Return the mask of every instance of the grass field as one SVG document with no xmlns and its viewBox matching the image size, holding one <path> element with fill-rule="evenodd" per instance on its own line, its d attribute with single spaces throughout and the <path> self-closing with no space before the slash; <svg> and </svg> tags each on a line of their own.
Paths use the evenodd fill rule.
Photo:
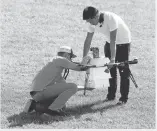
<svg viewBox="0 0 157 131">
<path fill-rule="evenodd" d="M 81 0 L 1 0 L 1 24 L 0 28 L 1 50 L 1 128 L 23 128 L 28 129 L 33 128 L 42 129 L 54 128 L 63 129 L 83 129 L 81 128 L 90 129 L 155 129 L 156 120 L 155 119 L 156 114 L 155 109 L 156 94 L 155 85 L 155 4 L 155 0 Z M 83 96 L 83 92 L 79 92 L 68 100 L 66 111 L 70 114 L 64 117 L 58 116 L 52 117 L 54 116 L 45 115 L 41 117 L 35 117 L 35 114 L 23 114 L 22 112 L 24 105 L 30 96 L 29 95 L 30 84 L 35 75 L 44 65 L 49 59 L 55 55 L 57 50 L 60 45 L 71 45 L 78 56 L 75 60 L 80 62 L 82 58 L 82 52 L 84 40 L 86 35 L 85 24 L 82 18 L 82 11 L 87 5 L 92 5 L 99 8 L 101 10 L 113 11 L 122 17 L 128 25 L 132 33 L 132 47 L 130 59 L 136 56 L 139 58 L 139 64 L 130 67 L 139 86 L 140 87 L 136 89 L 132 83 L 131 84 L 128 104 L 121 106 L 117 106 L 116 104 L 120 96 L 119 89 L 118 87 L 117 96 L 115 101 L 106 103 L 102 102 L 105 98 L 107 94 L 107 89 L 95 90 L 91 92 L 87 92 L 87 96 Z M 82 73 L 71 71 L 68 77 L 67 81 L 71 81 L 76 83 L 79 85 L 83 85 L 84 81 L 84 73 Z M 105 39 L 102 34 L 95 34 L 92 44 L 92 46 L 98 46 L 100 49 L 101 55 L 103 55 L 103 50 L 102 46 L 105 42 Z"/>
</svg>

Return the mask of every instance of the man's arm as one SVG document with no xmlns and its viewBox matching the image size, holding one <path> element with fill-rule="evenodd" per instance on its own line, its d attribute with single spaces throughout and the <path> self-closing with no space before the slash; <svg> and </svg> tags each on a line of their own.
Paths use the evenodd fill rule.
<svg viewBox="0 0 157 131">
<path fill-rule="evenodd" d="M 58 59 L 56 61 L 56 65 L 66 69 L 69 69 L 77 71 L 85 71 L 86 69 L 86 67 L 82 67 L 75 63 L 72 63 L 74 62 L 67 60 L 69 59 L 63 58 Z"/>
<path fill-rule="evenodd" d="M 115 62 L 116 52 L 116 41 L 117 29 L 116 29 L 110 32 L 110 44 L 111 58 L 111 63 L 114 63 Z"/>
<path fill-rule="evenodd" d="M 94 33 L 95 32 L 90 33 L 88 32 L 84 43 L 83 56 L 83 57 L 87 56 L 88 53 L 90 48 L 91 43 Z"/>
</svg>

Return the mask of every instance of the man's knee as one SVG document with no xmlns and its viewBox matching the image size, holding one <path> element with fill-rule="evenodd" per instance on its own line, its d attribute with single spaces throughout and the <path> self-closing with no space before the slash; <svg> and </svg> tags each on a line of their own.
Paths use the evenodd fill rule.
<svg viewBox="0 0 157 131">
<path fill-rule="evenodd" d="M 76 84 L 74 83 L 68 83 L 68 87 L 75 93 L 76 93 L 78 88 Z"/>
<path fill-rule="evenodd" d="M 128 79 L 130 75 L 130 73 L 128 68 L 126 68 L 120 71 L 120 75 L 123 79 L 124 78 Z"/>
</svg>

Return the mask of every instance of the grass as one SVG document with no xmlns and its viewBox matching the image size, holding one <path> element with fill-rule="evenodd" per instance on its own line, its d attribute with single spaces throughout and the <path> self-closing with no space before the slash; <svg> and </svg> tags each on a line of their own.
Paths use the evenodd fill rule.
<svg viewBox="0 0 157 131">
<path fill-rule="evenodd" d="M 86 0 L 88 1 L 80 0 L 20 0 L 1 0 L 1 25 L 0 29 L 1 39 L 1 128 L 40 128 L 77 129 L 129 129 L 155 129 L 155 90 L 155 31 L 155 1 L 151 0 L 144 1 L 142 0 L 114 0 L 110 1 L 104 0 Z M 81 61 L 82 55 L 83 43 L 86 35 L 85 24 L 82 19 L 82 11 L 86 5 L 93 5 L 101 9 L 115 12 L 121 16 L 126 22 L 130 28 L 132 33 L 132 47 L 130 59 L 136 56 L 139 58 L 139 64 L 130 67 L 139 86 L 137 90 L 131 82 L 129 100 L 127 104 L 123 106 L 116 106 L 116 102 L 120 96 L 118 87 L 117 96 L 117 100 L 107 103 L 102 102 L 105 98 L 107 93 L 107 89 L 95 90 L 91 92 L 87 92 L 87 96 L 83 96 L 83 92 L 79 92 L 72 96 L 67 103 L 67 109 L 68 115 L 65 117 L 45 115 L 41 117 L 35 117 L 35 114 L 26 114 L 22 113 L 24 105 L 29 97 L 29 87 L 34 76 L 44 65 L 49 60 L 55 55 L 57 50 L 60 45 L 67 45 L 72 46 L 77 55 L 76 61 Z M 71 71 L 68 77 L 67 81 L 71 81 L 76 83 L 79 85 L 83 85 L 84 81 L 84 73 Z M 105 42 L 105 38 L 100 34 L 95 34 L 93 39 L 92 46 L 99 46 L 101 55 L 103 55 L 103 50 L 102 46 Z"/>
</svg>

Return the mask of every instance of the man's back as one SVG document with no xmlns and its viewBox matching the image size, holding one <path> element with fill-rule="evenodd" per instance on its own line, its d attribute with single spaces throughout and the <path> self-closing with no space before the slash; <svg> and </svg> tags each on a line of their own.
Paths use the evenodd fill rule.
<svg viewBox="0 0 157 131">
<path fill-rule="evenodd" d="M 48 62 L 35 77 L 32 83 L 32 90 L 35 91 L 39 91 L 44 89 L 47 85 L 57 82 L 64 79 L 62 78 L 61 74 L 62 76 L 62 72 L 64 68 L 58 65 L 59 61 L 63 61 L 61 60 L 64 58 L 57 56 L 53 58 L 52 62 Z"/>
</svg>

